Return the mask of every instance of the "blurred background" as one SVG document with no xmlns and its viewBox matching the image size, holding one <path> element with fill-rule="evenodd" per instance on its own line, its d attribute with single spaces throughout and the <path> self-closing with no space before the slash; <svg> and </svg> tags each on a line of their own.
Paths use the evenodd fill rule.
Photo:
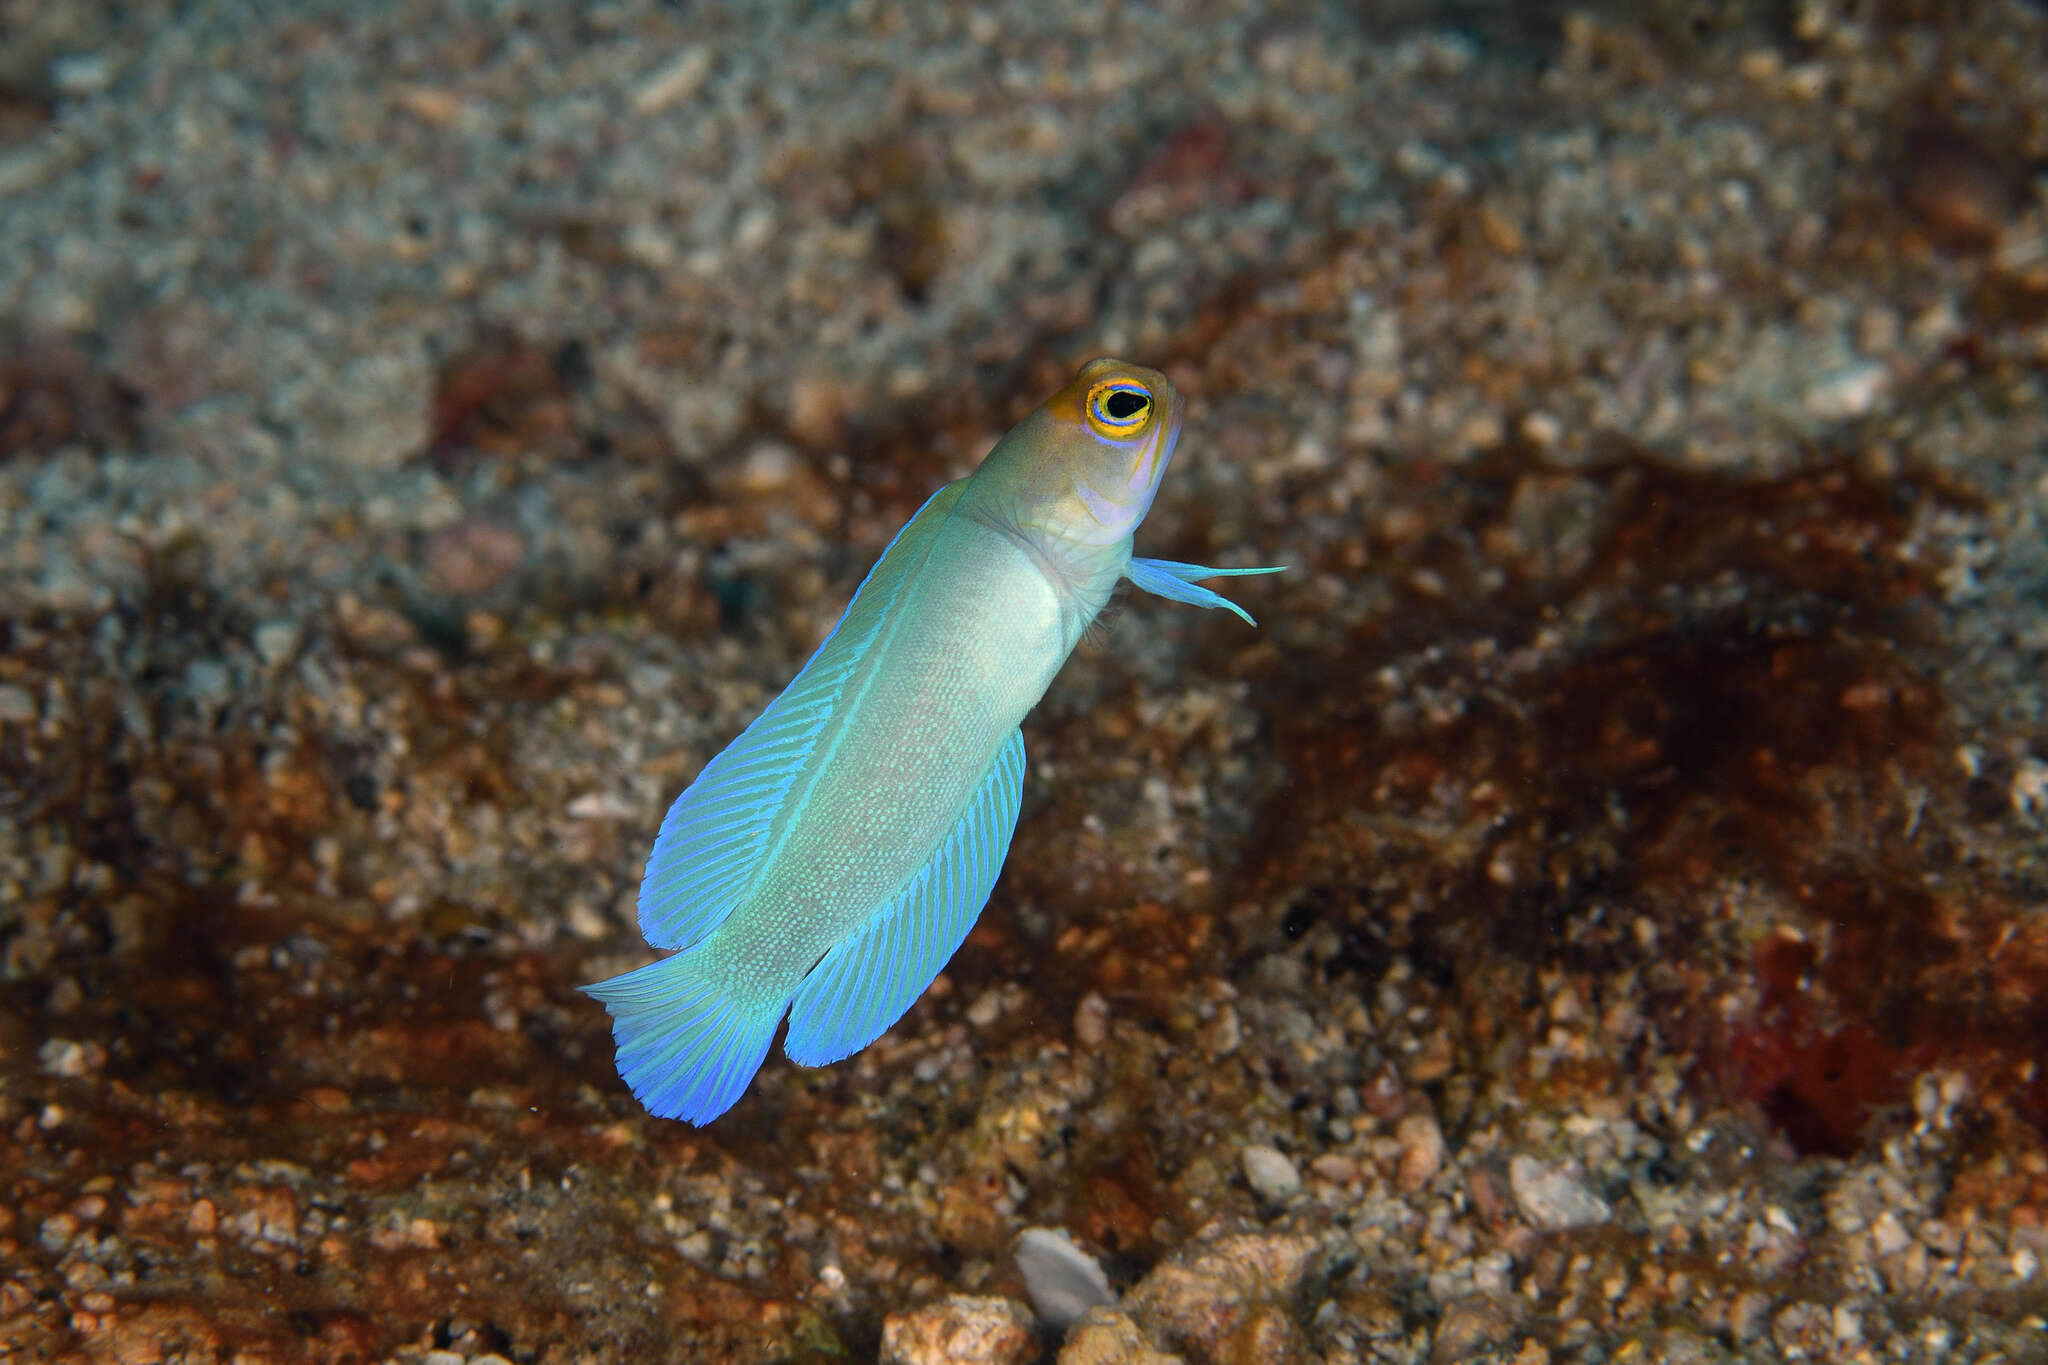
<svg viewBox="0 0 2048 1365">
<path fill-rule="evenodd" d="M 0 1 L 0 1356 L 88 1362 L 1169 1361 L 2014 1360 L 2040 1358 L 2048 1230 L 2048 13 L 2020 0 L 1462 4 L 358 3 Z M 632 914 L 640 868 L 666 803 L 792 676 L 898 525 L 1087 358 L 1161 366 L 1191 399 L 1185 436 L 1139 553 L 1293 569 L 1233 590 L 1262 623 L 1121 598 L 1024 728 L 1032 763 L 1012 858 L 981 925 L 935 988 L 873 1049 L 819 1072 L 772 1058 L 740 1106 L 705 1131 L 647 1117 L 615 1076 L 606 1019 L 575 987 L 648 959 Z M 1026 1226 L 1062 1228 L 1106 1273 L 1116 1300 L 1070 1331 L 1037 1318 L 1009 1247 Z"/>
</svg>

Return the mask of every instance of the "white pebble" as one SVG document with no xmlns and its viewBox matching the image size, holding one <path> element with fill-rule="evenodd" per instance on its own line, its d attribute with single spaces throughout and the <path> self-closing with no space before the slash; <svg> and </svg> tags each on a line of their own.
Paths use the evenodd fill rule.
<svg viewBox="0 0 2048 1365">
<path fill-rule="evenodd" d="M 1011 1254 L 1025 1280 L 1027 1293 L 1036 1316 L 1055 1332 L 1063 1333 L 1092 1307 L 1114 1304 L 1116 1300 L 1100 1264 L 1075 1244 L 1063 1229 L 1035 1227 L 1026 1229 L 1013 1244 Z"/>
<path fill-rule="evenodd" d="M 1073 1026 L 1076 1041 L 1084 1047 L 1091 1049 L 1100 1048 L 1108 1039 L 1111 1014 L 1107 1001 L 1098 993 L 1090 993 L 1081 1000 L 1075 1012 Z"/>
<path fill-rule="evenodd" d="M 1607 1203 L 1585 1187 L 1571 1163 L 1545 1164 L 1527 1155 L 1516 1155 L 1509 1164 L 1509 1180 L 1519 1210 L 1536 1228 L 1558 1230 L 1602 1224 L 1610 1218 L 1611 1210 Z"/>
<path fill-rule="evenodd" d="M 277 668 L 289 659 L 296 649 L 299 641 L 299 627 L 289 620 L 272 620 L 259 625 L 253 633 L 252 642 L 258 654 L 269 668 Z"/>
<path fill-rule="evenodd" d="M 1402 1119 L 1396 1129 L 1395 1138 L 1401 1149 L 1397 1165 L 1397 1180 L 1404 1190 L 1419 1191 L 1428 1185 L 1442 1168 L 1447 1156 L 1447 1147 L 1439 1125 L 1429 1114 L 1411 1114 Z"/>
<path fill-rule="evenodd" d="M 1889 374 L 1884 366 L 1875 362 L 1865 362 L 1835 372 L 1823 378 L 1808 390 L 1803 404 L 1813 417 L 1831 421 L 1851 419 L 1865 415 L 1874 409 L 1889 383 Z"/>
<path fill-rule="evenodd" d="M 104 53 L 88 52 L 59 56 L 50 63 L 49 72 L 50 84 L 61 94 L 72 97 L 81 97 L 102 93 L 113 83 L 115 66 Z"/>
<path fill-rule="evenodd" d="M 631 98 L 633 111 L 643 117 L 659 114 L 690 100 L 698 92 L 711 69 L 713 58 L 709 48 L 700 44 L 685 48 L 668 62 L 644 79 Z"/>
<path fill-rule="evenodd" d="M 1891 1256 L 1905 1250 L 1911 1243 L 1911 1239 L 1894 1212 L 1887 1210 L 1879 1215 L 1873 1222 L 1870 1233 L 1873 1249 L 1879 1257 Z"/>
<path fill-rule="evenodd" d="M 0 686 L 0 723 L 28 724 L 35 721 L 38 713 L 38 707 L 32 694 L 22 687 L 10 684 Z"/>
<path fill-rule="evenodd" d="M 757 494 L 774 492 L 786 488 L 796 476 L 799 466 L 798 455 L 786 445 L 765 441 L 751 450 L 742 462 L 739 482 L 744 491 Z"/>
<path fill-rule="evenodd" d="M 1298 1169 L 1284 1153 L 1269 1145 L 1253 1144 L 1242 1149 L 1241 1158 L 1247 1181 L 1261 1198 L 1271 1203 L 1282 1203 L 1300 1191 L 1302 1181 Z"/>
<path fill-rule="evenodd" d="M 2048 815 L 2048 763 L 2030 756 L 2018 765 L 2010 786 L 2010 802 L 2015 813 L 2028 820 L 2033 821 Z"/>
<path fill-rule="evenodd" d="M 38 1050 L 37 1056 L 41 1068 L 46 1074 L 72 1078 L 81 1077 L 99 1068 L 105 1062 L 105 1052 L 97 1045 L 69 1039 L 52 1038 L 45 1041 Z"/>
<path fill-rule="evenodd" d="M 187 665 L 184 676 L 184 691 L 203 715 L 211 716 L 225 706 L 232 696 L 233 682 L 228 668 L 219 660 L 203 659 L 193 661 Z"/>
<path fill-rule="evenodd" d="M 1519 424 L 1519 430 L 1522 437 L 1540 450 L 1550 450 L 1560 442 L 1563 436 L 1563 427 L 1559 419 L 1547 411 L 1535 410 L 1524 415 Z"/>
<path fill-rule="evenodd" d="M 992 1024 L 1002 1015 L 1004 1003 L 1000 989 L 992 988 L 979 995 L 966 1011 L 966 1020 L 976 1028 L 985 1028 Z"/>
<path fill-rule="evenodd" d="M 592 792 L 581 794 L 571 799 L 564 808 L 564 813 L 570 818 L 580 820 L 622 820 L 632 818 L 637 812 L 630 802 L 612 793 Z"/>
</svg>

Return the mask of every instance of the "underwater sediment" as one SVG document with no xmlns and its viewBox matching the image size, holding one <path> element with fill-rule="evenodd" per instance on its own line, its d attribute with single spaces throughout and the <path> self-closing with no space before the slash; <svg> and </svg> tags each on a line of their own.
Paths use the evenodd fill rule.
<svg viewBox="0 0 2048 1365">
<path fill-rule="evenodd" d="M 95 1361 L 1159 1360 L 2029 1359 L 2041 1349 L 2048 1208 L 2048 385 L 2047 19 L 2037 5 L 1389 6 L 1376 11 L 1007 7 L 260 7 L 16 4 L 0 24 L 0 1331 L 11 1358 Z M 1251 547 L 1291 573 L 1243 583 L 1258 633 L 1219 613 L 1112 608 L 1023 726 L 1032 761 L 1012 856 L 977 929 L 928 995 L 868 1052 L 818 1071 L 772 1059 L 736 1108 L 703 1131 L 647 1117 L 614 1074 L 604 1013 L 575 987 L 645 961 L 632 900 L 661 809 L 804 661 L 897 525 L 1091 354 L 1159 366 L 1189 398 L 1187 425 L 1143 552 L 1202 563 Z M 1057 1226 L 1101 1264 L 1118 1299 L 1057 1341 L 1031 1318 L 1012 1239 Z"/>
</svg>

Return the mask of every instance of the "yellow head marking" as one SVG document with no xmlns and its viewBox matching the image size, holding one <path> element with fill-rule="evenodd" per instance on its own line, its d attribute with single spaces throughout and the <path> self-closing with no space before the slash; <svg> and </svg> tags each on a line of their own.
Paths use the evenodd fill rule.
<svg viewBox="0 0 2048 1365">
<path fill-rule="evenodd" d="M 1083 403 L 1085 420 L 1098 435 L 1111 440 L 1121 440 L 1134 436 L 1144 429 L 1154 406 L 1154 396 L 1145 385 L 1131 378 L 1120 377 L 1102 381 L 1089 388 Z"/>
</svg>

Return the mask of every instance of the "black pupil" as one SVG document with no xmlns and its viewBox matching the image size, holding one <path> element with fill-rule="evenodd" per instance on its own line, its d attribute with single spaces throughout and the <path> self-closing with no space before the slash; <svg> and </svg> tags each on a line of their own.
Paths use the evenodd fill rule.
<svg viewBox="0 0 2048 1365">
<path fill-rule="evenodd" d="M 1118 391 L 1111 394 L 1104 403 L 1104 408 L 1109 417 L 1119 422 L 1125 421 L 1143 410 L 1149 404 L 1149 398 L 1145 394 L 1128 391 Z"/>
</svg>

